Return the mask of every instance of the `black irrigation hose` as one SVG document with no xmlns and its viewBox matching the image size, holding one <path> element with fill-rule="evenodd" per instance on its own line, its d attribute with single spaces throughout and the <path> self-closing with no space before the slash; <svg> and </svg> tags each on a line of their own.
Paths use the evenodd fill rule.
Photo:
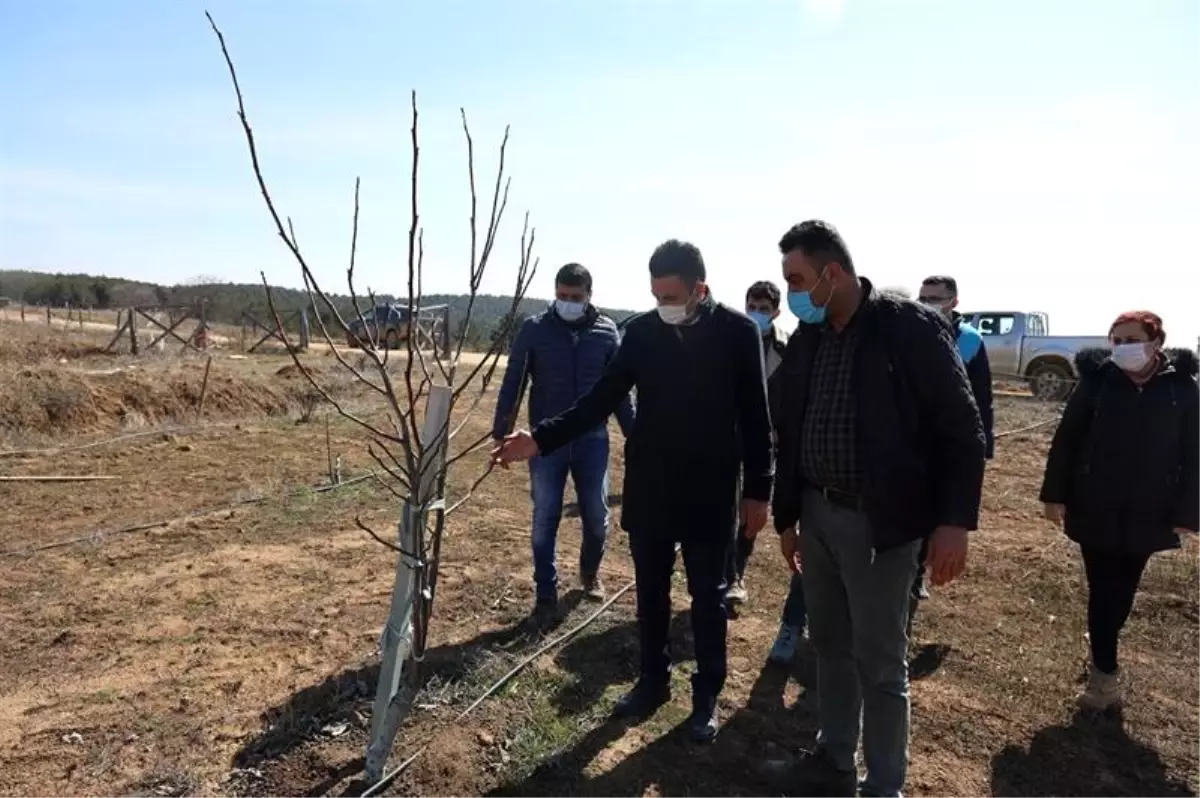
<svg viewBox="0 0 1200 798">
<path fill-rule="evenodd" d="M 592 623 L 618 599 L 634 587 L 635 582 L 631 581 L 610 597 L 588 617 L 571 629 L 545 643 L 502 676 L 482 693 L 478 698 L 454 719 L 453 725 L 457 726 L 468 715 L 540 656 L 570 639 Z M 388 786 L 426 752 L 431 745 L 431 741 L 422 745 L 411 755 L 392 770 L 384 774 L 381 778 L 362 793 L 360 798 L 367 798 L 377 794 Z"/>
</svg>

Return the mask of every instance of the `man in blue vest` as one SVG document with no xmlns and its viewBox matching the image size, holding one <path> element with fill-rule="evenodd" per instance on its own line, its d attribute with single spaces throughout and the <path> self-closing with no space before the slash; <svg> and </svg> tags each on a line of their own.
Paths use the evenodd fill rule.
<svg viewBox="0 0 1200 798">
<path fill-rule="evenodd" d="M 593 387 L 617 352 L 620 336 L 616 323 L 592 306 L 592 276 L 584 266 L 572 262 L 561 267 L 555 278 L 555 300 L 549 309 L 525 320 L 515 336 L 495 409 L 493 437 L 500 442 L 513 428 L 527 379 L 531 384 L 528 407 L 531 425 L 562 414 Z M 598 570 L 605 548 L 609 518 L 608 489 L 609 438 L 606 425 L 602 423 L 556 451 L 529 460 L 532 505 L 532 545 L 536 591 L 534 619 L 543 625 L 553 619 L 557 606 L 558 582 L 556 563 L 556 536 L 561 518 L 567 475 L 572 475 L 582 522 L 582 542 L 579 571 L 586 597 L 601 601 L 605 596 Z M 615 414 L 626 436 L 632 429 L 634 414 L 632 401 L 626 394 Z"/>
<path fill-rule="evenodd" d="M 955 310 L 958 305 L 958 294 L 956 278 L 937 274 L 923 280 L 918 297 L 920 303 L 943 314 L 951 322 L 956 334 L 959 353 L 963 361 L 983 424 L 986 442 L 985 457 L 990 460 L 994 452 L 994 415 L 991 372 L 986 349 L 981 333 L 974 327 L 963 320 L 960 314 Z M 925 583 L 925 569 L 923 565 L 918 571 L 910 601 L 910 611 L 908 625 L 910 635 L 918 601 L 928 598 L 928 593 Z M 921 555 L 923 563 L 925 552 L 923 548 Z"/>
</svg>

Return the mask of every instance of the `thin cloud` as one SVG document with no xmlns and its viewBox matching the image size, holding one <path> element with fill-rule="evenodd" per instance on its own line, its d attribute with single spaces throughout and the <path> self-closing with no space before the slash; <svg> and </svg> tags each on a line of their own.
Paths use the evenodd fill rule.
<svg viewBox="0 0 1200 798">
<path fill-rule="evenodd" d="M 802 10 L 805 17 L 819 27 L 828 28 L 836 27 L 842 20 L 844 13 L 845 0 L 802 0 Z"/>
</svg>

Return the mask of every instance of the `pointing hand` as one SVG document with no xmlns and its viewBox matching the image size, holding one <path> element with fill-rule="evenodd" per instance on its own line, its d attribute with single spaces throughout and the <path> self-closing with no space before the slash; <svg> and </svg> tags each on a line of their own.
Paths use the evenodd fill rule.
<svg viewBox="0 0 1200 798">
<path fill-rule="evenodd" d="M 526 460 L 538 455 L 540 451 L 536 442 L 527 430 L 518 430 L 504 438 L 491 453 L 492 462 L 506 469 L 511 462 Z"/>
</svg>

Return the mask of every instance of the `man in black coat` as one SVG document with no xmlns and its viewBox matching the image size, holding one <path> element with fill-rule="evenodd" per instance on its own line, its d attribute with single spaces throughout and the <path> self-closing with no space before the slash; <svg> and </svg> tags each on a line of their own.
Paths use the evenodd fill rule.
<svg viewBox="0 0 1200 798">
<path fill-rule="evenodd" d="M 639 411 L 625 445 L 625 473 L 621 523 L 628 535 L 635 568 L 641 659 L 639 680 L 619 701 L 614 711 L 625 716 L 647 716 L 669 699 L 669 640 L 671 575 L 679 542 L 687 575 L 697 667 L 692 683 L 693 707 L 688 730 L 696 741 L 711 741 L 717 733 L 716 704 L 726 676 L 726 561 L 739 518 L 738 482 L 741 474 L 740 516 L 750 537 L 766 525 L 773 475 L 771 430 L 759 330 L 750 318 L 713 300 L 705 284 L 706 270 L 700 251 L 692 244 L 671 240 L 659 246 L 650 258 L 651 289 L 659 307 L 629 320 L 617 353 L 598 382 L 565 413 L 508 436 L 492 455 L 501 464 L 551 452 L 603 422 L 635 387 Z"/>
<path fill-rule="evenodd" d="M 773 512 L 785 558 L 793 571 L 802 571 L 811 642 L 817 655 L 819 724 L 816 750 L 803 753 L 798 772 L 786 763 L 773 763 L 776 774 L 798 777 L 804 790 L 823 795 L 854 795 L 860 726 L 866 770 L 861 795 L 900 795 L 906 775 L 909 715 L 906 624 L 909 596 L 923 539 L 929 538 L 928 560 L 933 584 L 942 585 L 957 577 L 965 567 L 968 531 L 977 528 L 986 447 L 979 414 L 948 321 L 918 304 L 874 291 L 869 281 L 858 276 L 844 241 L 830 224 L 810 220 L 790 228 L 780 241 L 789 307 L 801 322 L 790 338 L 779 373 L 778 467 Z"/>
</svg>

